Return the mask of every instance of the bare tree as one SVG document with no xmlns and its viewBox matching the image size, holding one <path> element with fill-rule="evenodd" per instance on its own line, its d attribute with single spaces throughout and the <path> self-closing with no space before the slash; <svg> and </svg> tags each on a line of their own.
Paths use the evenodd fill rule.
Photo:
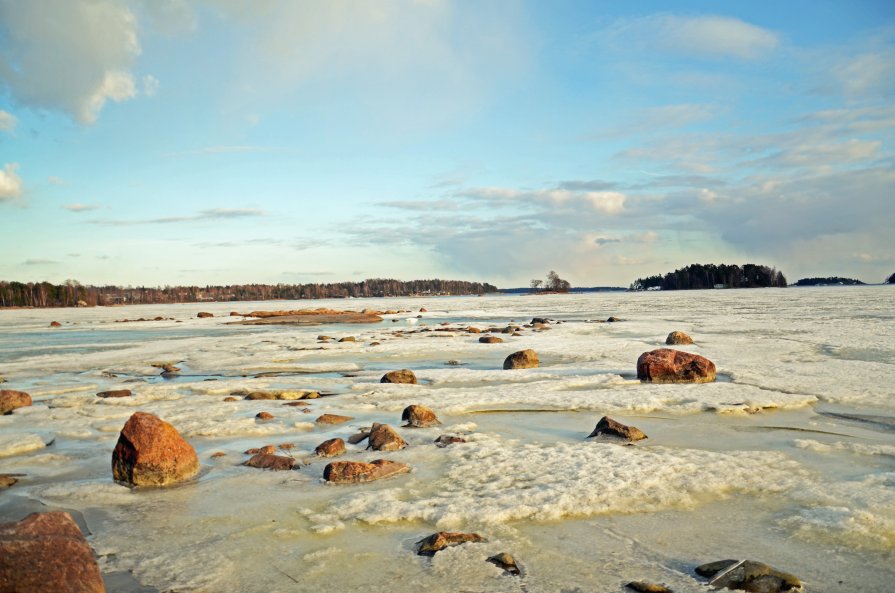
<svg viewBox="0 0 895 593">
<path fill-rule="evenodd" d="M 530 283 L 530 286 L 532 290 L 532 292 L 537 292 L 544 283 L 544 281 L 539 279 L 532 279 Z"/>
</svg>

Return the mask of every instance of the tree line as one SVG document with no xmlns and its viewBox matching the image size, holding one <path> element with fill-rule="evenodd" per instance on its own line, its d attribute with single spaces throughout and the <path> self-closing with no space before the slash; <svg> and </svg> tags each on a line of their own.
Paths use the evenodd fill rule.
<svg viewBox="0 0 895 593">
<path fill-rule="evenodd" d="M 361 281 L 320 284 L 257 284 L 153 287 L 85 286 L 72 279 L 58 285 L 47 282 L 27 283 L 0 281 L 0 307 L 39 307 L 107 306 L 122 304 L 155 304 L 230 301 L 293 300 L 359 297 L 391 297 L 425 295 L 470 295 L 496 292 L 498 288 L 488 283 L 436 279 L 405 281 L 378 278 Z"/>
<path fill-rule="evenodd" d="M 837 285 L 864 285 L 865 283 L 859 280 L 855 279 L 840 277 L 828 277 L 824 278 L 820 277 L 813 277 L 809 278 L 802 278 L 795 283 L 795 286 L 814 286 Z"/>
<path fill-rule="evenodd" d="M 787 287 L 786 277 L 774 268 L 763 265 L 751 264 L 739 265 L 692 264 L 663 275 L 657 275 L 638 279 L 630 285 L 630 290 L 646 290 L 651 289 L 674 290 L 731 288 Z"/>
</svg>

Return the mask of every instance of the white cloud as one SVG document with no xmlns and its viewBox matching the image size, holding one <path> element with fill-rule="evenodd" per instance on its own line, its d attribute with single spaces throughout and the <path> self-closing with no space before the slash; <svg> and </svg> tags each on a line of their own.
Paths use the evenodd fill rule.
<svg viewBox="0 0 895 593">
<path fill-rule="evenodd" d="M 9 112 L 0 109 L 0 131 L 9 132 L 13 132 L 17 124 L 17 118 Z"/>
<path fill-rule="evenodd" d="M 155 77 L 148 74 L 142 77 L 143 92 L 145 96 L 154 96 L 157 92 L 160 84 L 159 80 Z"/>
<path fill-rule="evenodd" d="M 22 193 L 22 179 L 15 173 L 19 165 L 16 163 L 5 164 L 4 170 L 0 170 L 0 203 L 21 197 Z"/>
<path fill-rule="evenodd" d="M 123 3 L 112 0 L 44 0 L 40 2 L 0 2 L 0 78 L 14 99 L 32 108 L 62 111 L 81 123 L 93 123 L 107 101 L 123 101 L 135 97 L 135 81 L 129 70 L 140 51 L 135 17 Z"/>
<path fill-rule="evenodd" d="M 611 44 L 619 48 L 629 48 L 644 49 L 651 48 L 707 58 L 717 58 L 730 57 L 748 60 L 764 57 L 776 48 L 780 41 L 778 35 L 772 31 L 735 18 L 715 15 L 685 16 L 663 13 L 640 18 L 619 20 L 603 33 Z"/>
<path fill-rule="evenodd" d="M 62 208 L 72 212 L 76 212 L 76 213 L 95 210 L 99 208 L 99 205 L 91 204 L 86 204 L 74 203 L 76 204 L 61 205 Z"/>
</svg>

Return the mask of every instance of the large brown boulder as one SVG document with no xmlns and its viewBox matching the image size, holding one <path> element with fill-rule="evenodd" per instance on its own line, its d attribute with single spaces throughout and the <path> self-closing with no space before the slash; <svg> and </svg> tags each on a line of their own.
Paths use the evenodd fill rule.
<svg viewBox="0 0 895 593">
<path fill-rule="evenodd" d="M 348 461 L 332 462 L 327 465 L 324 471 L 324 480 L 334 483 L 357 483 L 373 481 L 409 472 L 410 468 L 407 464 L 381 459 L 369 463 Z"/>
<path fill-rule="evenodd" d="M 694 342 L 690 336 L 684 332 L 680 331 L 674 331 L 669 333 L 665 341 L 666 345 L 687 345 L 694 344 Z"/>
<path fill-rule="evenodd" d="M 15 409 L 32 405 L 32 400 L 29 394 L 25 392 L 13 390 L 0 390 L 0 415 L 10 414 Z"/>
<path fill-rule="evenodd" d="M 636 441 L 648 438 L 642 431 L 635 427 L 622 424 L 608 417 L 604 416 L 598 422 L 595 428 L 587 438 L 598 437 L 612 437 L 624 439 L 630 441 Z"/>
<path fill-rule="evenodd" d="M 346 451 L 345 441 L 340 438 L 333 438 L 320 443 L 314 450 L 315 455 L 322 457 L 335 457 L 344 454 Z"/>
<path fill-rule="evenodd" d="M 382 383 L 407 384 L 419 384 L 415 375 L 411 370 L 403 369 L 402 370 L 390 371 L 383 376 L 380 381 Z"/>
<path fill-rule="evenodd" d="M 640 381 L 658 383 L 703 383 L 716 381 L 716 368 L 713 362 L 702 356 L 672 349 L 663 348 L 643 353 L 637 361 L 637 376 Z"/>
<path fill-rule="evenodd" d="M 161 486 L 186 480 L 196 475 L 199 470 L 199 462 L 194 449 L 177 431 L 173 426 L 150 413 L 135 412 L 125 424 L 121 432 L 112 456 L 112 466 L 113 478 L 117 481 L 137 486 L 148 485 Z"/>
<path fill-rule="evenodd" d="M 262 469 L 268 469 L 276 471 L 281 471 L 292 470 L 296 464 L 296 460 L 292 457 L 275 455 L 273 454 L 258 453 L 242 464 L 245 466 Z"/>
<path fill-rule="evenodd" d="M 478 534 L 474 533 L 444 532 L 437 532 L 417 542 L 417 554 L 420 555 L 432 556 L 436 553 L 448 547 L 454 546 L 469 542 L 477 543 L 486 542 L 487 540 Z"/>
<path fill-rule="evenodd" d="M 701 565 L 695 569 L 698 575 L 713 579 L 708 584 L 717 589 L 726 588 L 732 590 L 741 590 L 753 593 L 781 593 L 791 591 L 802 591 L 802 583 L 796 576 L 778 570 L 768 565 L 759 562 L 748 560 L 723 560 Z"/>
<path fill-rule="evenodd" d="M 396 451 L 404 448 L 408 445 L 397 432 L 387 424 L 373 423 L 369 436 L 369 440 L 368 449 L 380 451 Z"/>
<path fill-rule="evenodd" d="M 508 370 L 511 369 L 516 369 L 537 368 L 539 365 L 539 361 L 537 353 L 533 350 L 528 349 L 516 352 L 508 356 L 503 363 L 503 368 Z"/>
<path fill-rule="evenodd" d="M 436 426 L 441 424 L 434 412 L 426 406 L 418 405 L 410 405 L 403 410 L 401 420 L 407 422 L 406 426 L 411 427 L 423 428 Z"/>
<path fill-rule="evenodd" d="M 20 521 L 0 524 L 0 590 L 4 593 L 106 593 L 100 571 L 92 550 L 72 517 L 66 512 L 33 513 Z"/>
</svg>

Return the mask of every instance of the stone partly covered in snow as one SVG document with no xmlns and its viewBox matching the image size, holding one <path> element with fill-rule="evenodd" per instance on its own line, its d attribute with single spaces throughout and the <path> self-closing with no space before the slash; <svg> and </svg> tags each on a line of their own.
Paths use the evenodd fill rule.
<svg viewBox="0 0 895 593">
<path fill-rule="evenodd" d="M 197 314 L 197 318 L 211 318 L 215 316 L 211 312 L 207 312 L 200 312 Z"/>
<path fill-rule="evenodd" d="M 598 437 L 608 437 L 619 438 L 631 441 L 636 441 L 648 438 L 642 431 L 635 427 L 622 424 L 608 417 L 604 416 L 598 422 L 592 433 L 589 434 L 587 438 Z"/>
<path fill-rule="evenodd" d="M 71 515 L 65 512 L 33 513 L 18 522 L 0 524 L 0 591 L 20 593 L 106 593 L 100 571 L 92 550 Z"/>
<path fill-rule="evenodd" d="M 333 483 L 346 484 L 367 482 L 381 479 L 409 472 L 411 468 L 407 464 L 381 459 L 369 463 L 349 461 L 332 462 L 327 465 L 324 471 L 324 480 Z"/>
<path fill-rule="evenodd" d="M 0 390 L 0 415 L 10 414 L 15 409 L 32 405 L 32 400 L 29 394 L 25 392 L 13 390 Z"/>
<path fill-rule="evenodd" d="M 387 372 L 381 379 L 379 383 L 410 384 L 419 384 L 415 375 L 411 370 L 405 369 Z"/>
<path fill-rule="evenodd" d="M 695 569 L 698 575 L 712 579 L 709 583 L 711 587 L 746 591 L 752 593 L 779 593 L 791 591 L 795 592 L 803 590 L 801 581 L 794 575 L 780 571 L 763 563 L 749 560 L 722 560 L 701 565 Z"/>
<path fill-rule="evenodd" d="M 186 480 L 194 476 L 199 470 L 199 462 L 194 449 L 177 431 L 172 425 L 149 413 L 135 412 L 123 427 L 112 456 L 112 467 L 113 477 L 117 481 L 137 486 L 149 485 L 158 486 L 170 484 Z"/>
<path fill-rule="evenodd" d="M 369 442 L 368 449 L 380 451 L 396 451 L 404 448 L 408 445 L 397 432 L 387 424 L 373 423 L 369 436 Z"/>
<path fill-rule="evenodd" d="M 276 471 L 281 471 L 292 470 L 296 464 L 296 460 L 291 457 L 260 453 L 255 455 L 242 464 L 245 466 L 262 469 L 268 469 Z"/>
<path fill-rule="evenodd" d="M 508 356 L 503 363 L 503 368 L 507 370 L 516 369 L 537 368 L 539 365 L 539 361 L 537 353 L 533 350 L 528 349 L 516 352 Z"/>
<path fill-rule="evenodd" d="M 521 571 L 512 555 L 505 552 L 503 553 L 497 554 L 488 558 L 487 561 L 503 569 L 507 573 L 514 576 L 520 576 Z"/>
<path fill-rule="evenodd" d="M 340 438 L 333 438 L 320 443 L 314 450 L 315 455 L 322 457 L 335 457 L 344 454 L 346 451 L 345 441 Z"/>
<path fill-rule="evenodd" d="M 686 345 L 695 344 L 691 337 L 687 334 L 681 331 L 674 331 L 669 333 L 665 341 L 666 345 Z"/>
<path fill-rule="evenodd" d="M 440 425 L 441 423 L 433 411 L 427 407 L 420 405 L 410 405 L 403 410 L 402 417 L 402 421 L 407 422 L 406 426 L 410 427 L 425 428 Z"/>
<path fill-rule="evenodd" d="M 663 585 L 651 583 L 643 581 L 633 581 L 635 582 L 630 582 L 625 586 L 628 588 L 639 593 L 672 593 L 672 590 Z"/>
<path fill-rule="evenodd" d="M 467 441 L 461 437 L 457 436 L 449 435 L 441 435 L 434 441 L 437 446 L 441 448 L 447 447 L 448 445 L 460 443 L 466 443 Z"/>
<path fill-rule="evenodd" d="M 643 353 L 637 360 L 637 376 L 640 381 L 658 383 L 704 383 L 716 381 L 716 368 L 713 362 L 702 356 L 672 349 L 663 348 Z"/>
<path fill-rule="evenodd" d="M 486 542 L 485 538 L 475 533 L 445 532 L 437 532 L 417 542 L 417 555 L 433 556 L 438 552 L 448 547 L 454 546 L 469 542 L 478 543 Z"/>
</svg>

